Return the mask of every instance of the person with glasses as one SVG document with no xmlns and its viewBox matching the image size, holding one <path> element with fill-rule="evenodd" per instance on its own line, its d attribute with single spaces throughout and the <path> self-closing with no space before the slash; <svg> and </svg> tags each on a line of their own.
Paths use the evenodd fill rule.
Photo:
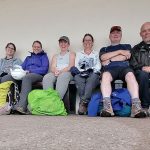
<svg viewBox="0 0 150 150">
<path fill-rule="evenodd" d="M 93 50 L 94 39 L 92 35 L 88 33 L 89 34 L 85 34 L 83 38 L 83 51 L 77 52 L 75 62 L 75 67 L 77 68 L 78 72 L 74 77 L 75 82 L 77 89 L 79 93 L 80 100 L 78 114 L 80 115 L 84 115 L 87 113 L 87 109 L 89 101 L 90 101 L 93 90 L 99 85 L 100 75 L 99 77 L 100 73 L 101 65 L 99 60 L 99 56 L 98 52 Z"/>
<path fill-rule="evenodd" d="M 16 48 L 15 44 L 13 43 L 8 43 L 5 48 L 6 55 L 5 58 L 1 58 L 0 61 L 0 81 L 1 81 L 3 77 L 9 74 L 10 74 L 10 69 L 11 69 L 16 65 L 21 65 L 22 63 L 21 59 L 17 58 L 15 58 Z"/>
<path fill-rule="evenodd" d="M 32 52 L 30 52 L 30 56 L 27 56 L 21 66 L 22 66 L 23 70 L 24 70 L 28 73 L 22 78 L 21 90 L 20 95 L 20 101 L 15 106 L 15 110 L 21 114 L 27 114 L 27 107 L 28 103 L 27 98 L 29 93 L 32 89 L 32 84 L 37 82 L 41 82 L 43 78 L 44 75 L 48 72 L 49 66 L 49 61 L 47 55 L 44 51 L 42 47 L 42 43 L 39 41 L 34 41 L 32 45 Z M 12 81 L 17 82 L 15 79 L 14 80 L 10 74 L 8 78 L 8 75 L 7 78 L 3 78 L 2 82 L 8 81 Z"/>
<path fill-rule="evenodd" d="M 103 74 L 102 72 L 101 90 L 103 98 L 103 108 L 100 114 L 103 117 L 109 117 L 114 116 L 114 114 L 111 103 L 111 98 L 110 96 L 112 91 L 111 82 L 117 79 L 119 79 L 124 80 L 127 84 L 127 89 L 128 89 L 131 96 L 132 105 L 131 112 L 131 117 L 140 118 L 146 117 L 146 113 L 143 110 L 141 106 L 141 102 L 139 98 L 139 94 L 138 90 L 139 90 L 137 81 L 136 80 L 133 70 L 129 67 L 129 60 L 131 56 L 130 49 L 131 51 L 131 45 L 129 44 L 121 44 L 122 32 L 122 30 L 120 26 L 112 26 L 110 30 L 109 37 L 111 44 L 110 46 L 105 47 L 101 48 L 100 53 L 100 60 L 102 64 L 102 68 Z"/>
</svg>

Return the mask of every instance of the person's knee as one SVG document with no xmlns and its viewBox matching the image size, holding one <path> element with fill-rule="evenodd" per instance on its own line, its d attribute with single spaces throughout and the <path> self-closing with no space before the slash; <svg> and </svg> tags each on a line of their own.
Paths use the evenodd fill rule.
<svg viewBox="0 0 150 150">
<path fill-rule="evenodd" d="M 70 72 L 65 72 L 61 73 L 58 77 L 58 79 L 63 80 L 63 79 L 66 80 L 70 80 L 72 76 Z"/>
<path fill-rule="evenodd" d="M 28 74 L 24 76 L 22 80 L 22 82 L 27 82 L 31 80 L 31 78 L 30 74 Z"/>
<path fill-rule="evenodd" d="M 57 82 L 56 82 L 58 85 L 63 84 L 68 84 L 70 80 L 71 80 L 70 75 L 69 73 L 64 73 L 60 74 L 57 78 Z"/>
<path fill-rule="evenodd" d="M 138 85 L 137 81 L 133 72 L 130 72 L 126 74 L 125 79 L 125 80 L 127 84 L 130 84 L 138 86 Z"/>
<path fill-rule="evenodd" d="M 125 80 L 131 80 L 135 79 L 135 74 L 134 76 L 133 72 L 128 72 L 125 77 Z"/>
<path fill-rule="evenodd" d="M 76 82 L 80 81 L 82 77 L 80 75 L 76 75 L 75 74 L 74 79 Z"/>
<path fill-rule="evenodd" d="M 104 72 L 102 75 L 102 81 L 110 81 L 111 82 L 112 81 L 112 77 L 110 73 L 108 72 Z"/>
<path fill-rule="evenodd" d="M 100 83 L 100 79 L 99 75 L 98 75 L 94 73 L 92 74 L 90 74 L 92 75 L 88 77 L 86 81 L 90 83 L 90 84 L 94 84 L 95 86 L 96 82 L 98 85 Z"/>
<path fill-rule="evenodd" d="M 49 73 L 44 76 L 42 81 L 43 85 L 43 89 L 46 89 L 50 87 L 54 87 L 54 83 L 55 84 L 57 78 L 55 77 L 53 73 Z"/>
<path fill-rule="evenodd" d="M 43 82 L 45 83 L 49 80 L 50 76 L 50 74 L 46 74 L 43 78 Z"/>
<path fill-rule="evenodd" d="M 7 75 L 1 78 L 1 83 L 8 81 L 15 81 L 12 77 L 11 75 Z"/>
</svg>

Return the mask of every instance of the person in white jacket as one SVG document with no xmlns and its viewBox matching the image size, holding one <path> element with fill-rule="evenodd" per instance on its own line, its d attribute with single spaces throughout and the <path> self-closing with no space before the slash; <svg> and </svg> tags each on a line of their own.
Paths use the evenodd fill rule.
<svg viewBox="0 0 150 150">
<path fill-rule="evenodd" d="M 93 50 L 92 47 L 93 47 L 94 39 L 92 35 L 90 34 L 85 34 L 83 40 L 83 44 L 84 50 L 80 52 L 77 52 L 75 62 L 75 66 L 80 72 L 80 73 L 74 76 L 74 78 L 78 92 L 79 92 L 80 100 L 79 109 L 78 111 L 79 115 L 83 115 L 87 113 L 87 108 L 89 101 L 90 101 L 93 89 L 94 89 L 98 86 L 100 78 L 100 73 L 101 65 L 99 60 L 99 56 L 98 52 Z"/>
</svg>

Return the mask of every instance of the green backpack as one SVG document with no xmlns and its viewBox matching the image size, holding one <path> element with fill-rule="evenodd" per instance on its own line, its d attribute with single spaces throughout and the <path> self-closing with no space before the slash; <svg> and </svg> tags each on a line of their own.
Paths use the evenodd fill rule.
<svg viewBox="0 0 150 150">
<path fill-rule="evenodd" d="M 33 114 L 36 115 L 51 115 L 51 116 L 55 115 L 59 115 L 66 116 L 67 114 L 66 110 L 64 106 L 64 104 L 60 97 L 58 92 L 57 91 L 50 88 L 46 90 L 39 90 L 39 89 L 31 91 L 28 96 L 29 111 Z"/>
</svg>

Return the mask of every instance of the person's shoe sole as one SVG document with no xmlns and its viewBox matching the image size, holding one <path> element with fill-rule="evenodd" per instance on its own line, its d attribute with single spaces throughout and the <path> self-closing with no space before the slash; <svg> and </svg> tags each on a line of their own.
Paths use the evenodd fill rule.
<svg viewBox="0 0 150 150">
<path fill-rule="evenodd" d="M 78 114 L 81 115 L 86 115 L 86 112 L 82 112 L 78 111 Z"/>
<path fill-rule="evenodd" d="M 138 114 L 134 115 L 131 114 L 131 117 L 136 118 L 143 118 L 147 117 L 146 113 L 144 112 L 139 112 Z"/>
<path fill-rule="evenodd" d="M 27 113 L 19 109 L 16 109 L 15 111 L 22 115 L 26 115 Z"/>
<path fill-rule="evenodd" d="M 147 117 L 149 117 L 150 115 L 148 111 L 149 110 L 145 111 L 144 111 Z"/>
<path fill-rule="evenodd" d="M 110 113 L 106 111 L 103 111 L 103 109 L 100 115 L 102 117 L 112 117 L 111 113 Z"/>
</svg>

